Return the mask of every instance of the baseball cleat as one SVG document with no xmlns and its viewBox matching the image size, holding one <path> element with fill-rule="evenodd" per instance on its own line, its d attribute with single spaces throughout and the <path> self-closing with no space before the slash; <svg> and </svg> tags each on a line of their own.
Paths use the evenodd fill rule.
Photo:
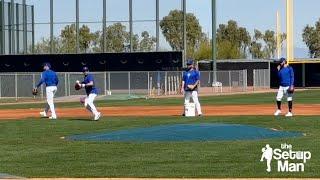
<svg viewBox="0 0 320 180">
<path fill-rule="evenodd" d="M 58 117 L 50 116 L 49 119 L 56 120 L 57 118 Z"/>
<path fill-rule="evenodd" d="M 203 116 L 203 114 L 198 114 L 199 117 Z"/>
<path fill-rule="evenodd" d="M 287 117 L 292 117 L 294 115 L 290 112 L 289 112 L 284 116 Z"/>
<path fill-rule="evenodd" d="M 101 113 L 99 112 L 95 115 L 94 120 L 94 121 L 98 121 L 101 116 Z"/>
<path fill-rule="evenodd" d="M 281 110 L 277 110 L 274 114 L 274 116 L 279 116 L 281 114 Z"/>
<path fill-rule="evenodd" d="M 39 113 L 41 117 L 47 117 L 47 115 L 45 111 Z"/>
</svg>

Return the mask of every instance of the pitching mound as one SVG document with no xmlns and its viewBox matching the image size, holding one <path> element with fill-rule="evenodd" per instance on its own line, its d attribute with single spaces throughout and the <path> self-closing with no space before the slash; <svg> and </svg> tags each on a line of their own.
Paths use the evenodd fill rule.
<svg viewBox="0 0 320 180">
<path fill-rule="evenodd" d="M 145 128 L 136 128 L 132 129 L 115 131 L 96 134 L 91 134 L 75 135 L 66 138 L 69 140 L 94 141 L 110 141 L 133 142 L 145 142 L 168 141 L 220 141 L 243 140 L 253 140 L 274 138 L 297 137 L 303 136 L 303 133 L 294 132 L 278 131 L 259 127 L 235 124 L 211 124 L 186 124 L 166 125 L 156 126 Z"/>
</svg>

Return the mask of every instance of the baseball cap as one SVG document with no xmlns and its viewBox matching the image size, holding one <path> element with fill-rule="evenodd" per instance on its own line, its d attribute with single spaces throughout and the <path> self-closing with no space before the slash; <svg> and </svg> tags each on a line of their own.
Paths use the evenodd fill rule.
<svg viewBox="0 0 320 180">
<path fill-rule="evenodd" d="M 86 72 L 89 71 L 88 67 L 83 67 L 82 70 L 82 72 Z"/>
<path fill-rule="evenodd" d="M 191 59 L 190 59 L 188 60 L 187 61 L 187 65 L 193 65 L 194 63 L 195 62 Z"/>
<path fill-rule="evenodd" d="M 51 68 L 51 64 L 49 62 L 45 62 L 44 64 L 43 62 L 43 67 L 47 66 L 47 67 Z"/>
<path fill-rule="evenodd" d="M 281 63 L 287 60 L 285 59 L 287 58 L 280 58 L 279 62 Z"/>
</svg>

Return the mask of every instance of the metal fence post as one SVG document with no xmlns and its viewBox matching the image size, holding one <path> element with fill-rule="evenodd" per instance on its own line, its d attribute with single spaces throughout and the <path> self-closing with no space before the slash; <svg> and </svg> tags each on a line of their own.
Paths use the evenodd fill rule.
<svg viewBox="0 0 320 180">
<path fill-rule="evenodd" d="M 157 95 L 160 96 L 160 92 L 161 84 L 160 85 L 161 79 L 160 73 L 158 70 L 157 75 Z"/>
<path fill-rule="evenodd" d="M 70 81 L 70 73 L 68 73 L 67 77 L 68 81 L 67 79 L 68 84 L 67 82 L 68 88 L 68 93 L 69 97 L 71 94 Z"/>
<path fill-rule="evenodd" d="M 65 84 L 64 82 L 65 86 L 65 89 L 64 87 L 65 92 L 65 96 L 68 96 L 68 87 L 67 89 L 68 85 L 67 78 L 67 73 L 64 73 L 64 78 Z"/>
<path fill-rule="evenodd" d="M 151 96 L 150 87 L 150 73 L 148 70 L 147 75 L 147 77 L 148 81 L 147 79 L 148 89 L 147 87 L 148 92 L 149 93 L 147 93 L 149 97 Z"/>
<path fill-rule="evenodd" d="M 269 74 L 267 70 L 265 70 L 266 76 L 266 85 L 265 85 L 267 89 L 269 86 Z"/>
<path fill-rule="evenodd" d="M 263 71 L 263 86 L 265 89 L 266 85 L 266 73 L 267 72 Z"/>
<path fill-rule="evenodd" d="M 232 82 L 231 71 L 229 69 L 229 89 L 231 93 L 232 89 L 232 85 L 231 82 L 232 84 L 231 80 Z"/>
<path fill-rule="evenodd" d="M 129 71 L 128 73 L 128 92 L 130 97 L 131 95 L 131 76 L 130 78 L 131 75 Z"/>
<path fill-rule="evenodd" d="M 247 87 L 246 89 L 247 85 L 247 70 L 243 70 L 243 91 L 247 91 Z"/>
<path fill-rule="evenodd" d="M 106 97 L 107 93 L 107 72 L 104 72 L 104 94 Z"/>
<path fill-rule="evenodd" d="M 32 77 L 32 87 L 35 88 L 35 74 L 33 72 Z M 36 97 L 37 96 L 33 96 L 35 100 Z"/>
<path fill-rule="evenodd" d="M 111 74 L 112 73 L 108 72 L 108 87 L 109 93 L 111 93 Z M 110 94 L 110 95 L 111 95 L 112 94 Z"/>
<path fill-rule="evenodd" d="M 17 76 L 18 76 L 16 72 L 15 74 L 15 97 L 17 101 L 18 97 L 18 89 Z"/>
<path fill-rule="evenodd" d="M 255 91 L 256 81 L 256 71 L 254 68 L 253 73 L 253 91 Z"/>
<path fill-rule="evenodd" d="M 42 84 L 41 86 L 41 99 L 45 98 L 44 97 L 44 89 Z M 41 78 L 42 78 L 42 77 L 41 76 Z"/>
<path fill-rule="evenodd" d="M 165 91 L 164 92 L 166 96 L 167 94 L 167 84 L 168 86 L 167 82 L 168 84 L 167 77 L 167 70 L 165 73 Z"/>
<path fill-rule="evenodd" d="M 32 82 L 33 85 L 33 89 L 35 86 L 35 74 L 33 72 L 32 76 L 32 78 L 33 84 Z"/>
<path fill-rule="evenodd" d="M 1 91 L 2 93 L 2 87 L 1 82 L 2 76 L 0 74 L 0 100 L 2 96 Z"/>
</svg>

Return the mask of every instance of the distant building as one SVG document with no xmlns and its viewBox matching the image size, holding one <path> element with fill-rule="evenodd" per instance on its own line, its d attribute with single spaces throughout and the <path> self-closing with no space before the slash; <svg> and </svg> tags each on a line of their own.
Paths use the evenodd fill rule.
<svg viewBox="0 0 320 180">
<path fill-rule="evenodd" d="M 33 52 L 34 44 L 34 6 L 25 5 L 16 3 L 10 3 L 15 1 L 6 0 L 0 0 L 0 54 L 22 54 L 29 53 Z"/>
</svg>

